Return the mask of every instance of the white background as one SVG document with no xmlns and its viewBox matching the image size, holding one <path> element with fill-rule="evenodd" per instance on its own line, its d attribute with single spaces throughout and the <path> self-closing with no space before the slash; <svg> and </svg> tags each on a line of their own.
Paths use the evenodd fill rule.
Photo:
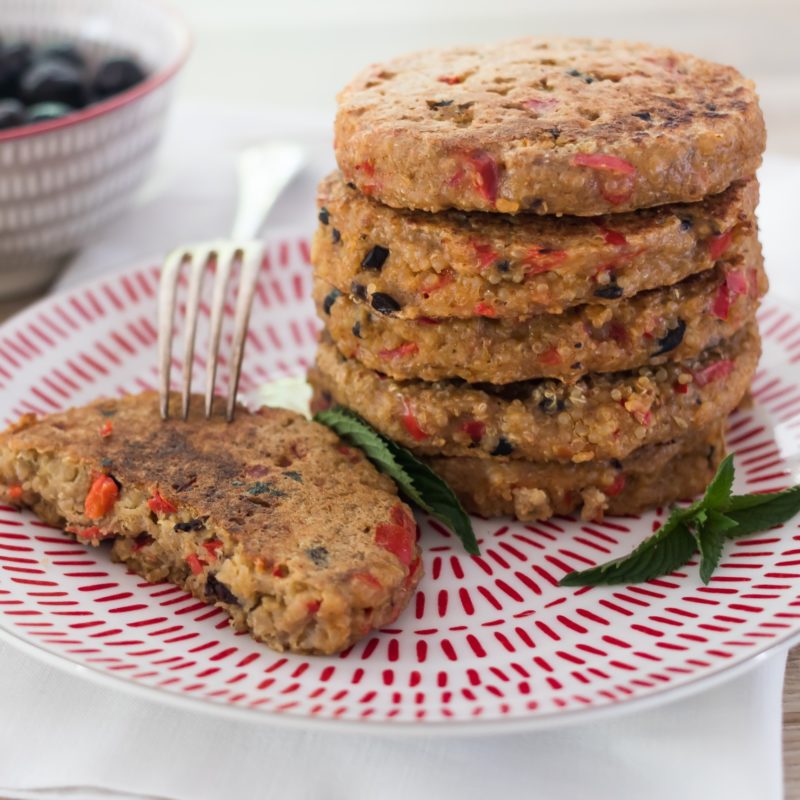
<svg viewBox="0 0 800 800">
<path fill-rule="evenodd" d="M 266 105 L 334 113 L 335 93 L 363 66 L 410 50 L 440 45 L 491 41 L 523 35 L 591 35 L 642 40 L 683 49 L 720 62 L 733 64 L 757 82 L 768 122 L 770 153 L 800 154 L 800 2 L 794 0 L 586 0 L 383 0 L 171 0 L 196 31 L 196 48 L 180 88 L 184 97 L 254 106 Z"/>
</svg>

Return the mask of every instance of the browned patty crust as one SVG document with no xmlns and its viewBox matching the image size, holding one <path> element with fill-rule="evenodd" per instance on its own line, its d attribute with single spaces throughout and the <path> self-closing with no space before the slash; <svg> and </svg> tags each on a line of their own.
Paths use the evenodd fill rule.
<svg viewBox="0 0 800 800">
<path fill-rule="evenodd" d="M 488 517 L 510 515 L 524 521 L 542 520 L 551 516 L 578 513 L 585 519 L 597 520 L 608 514 L 634 514 L 681 499 L 689 499 L 703 491 L 712 478 L 725 452 L 722 424 L 717 423 L 710 431 L 692 433 L 672 442 L 642 447 L 621 461 L 592 461 L 579 464 L 558 464 L 520 460 L 505 461 L 467 457 L 432 457 L 425 460 L 453 489 L 467 510 Z"/>
<path fill-rule="evenodd" d="M 699 430 L 728 415 L 740 403 L 752 379 L 760 352 L 760 342 L 756 323 L 751 323 L 731 339 L 709 349 L 696 358 L 628 372 L 586 376 L 572 385 L 553 380 L 529 381 L 502 386 L 445 381 L 430 383 L 419 381 L 397 381 L 366 368 L 356 360 L 344 358 L 328 339 L 321 342 L 315 367 L 309 373 L 317 408 L 333 401 L 354 410 L 385 435 L 423 455 L 468 456 L 580 462 L 598 459 L 623 458 L 641 446 L 669 441 L 691 431 Z"/>
<path fill-rule="evenodd" d="M 589 216 L 675 202 L 693 202 L 723 190 L 736 180 L 755 174 L 765 145 L 765 128 L 754 86 L 733 68 L 663 48 L 609 40 L 524 38 L 495 44 L 418 52 L 368 67 L 341 92 L 335 126 L 335 153 L 343 175 L 363 192 L 391 206 L 436 211 L 446 209 Z"/>
<path fill-rule="evenodd" d="M 264 408 L 253 414 L 240 407 L 232 424 L 225 423 L 221 407 L 206 421 L 197 397 L 189 420 L 160 421 L 156 394 L 107 399 L 38 420 L 30 416 L 0 436 L 0 497 L 32 508 L 49 523 L 64 525 L 81 540 L 94 543 L 118 536 L 115 553 L 148 579 L 169 579 L 227 610 L 237 627 L 278 650 L 328 654 L 345 648 L 370 631 L 396 618 L 408 601 L 421 574 L 412 513 L 399 499 L 393 481 L 377 472 L 360 451 L 347 448 L 330 430 L 283 409 Z"/>
<path fill-rule="evenodd" d="M 390 209 L 360 195 L 334 174 L 321 183 L 318 197 L 320 225 L 313 240 L 312 257 L 317 275 L 342 291 L 365 299 L 381 312 L 404 318 L 430 317 L 435 318 L 456 317 L 523 318 L 539 312 L 557 312 L 580 303 L 614 303 L 645 290 L 670 285 L 713 266 L 719 259 L 758 249 L 755 213 L 759 189 L 756 179 L 739 182 L 726 191 L 696 204 L 682 204 L 594 219 L 452 213 L 432 214 Z"/>
<path fill-rule="evenodd" d="M 344 295 L 319 279 L 313 284 L 317 310 L 337 348 L 346 356 L 400 381 L 415 378 L 430 381 L 458 378 L 471 382 L 508 383 L 544 377 L 572 380 L 591 372 L 614 372 L 690 358 L 732 335 L 752 319 L 768 284 L 759 254 L 755 267 L 736 259 L 667 288 L 650 290 L 614 305 L 585 305 L 570 309 L 559 315 L 543 314 L 520 321 L 479 317 L 471 319 L 400 319 L 378 313 L 370 305 Z"/>
</svg>

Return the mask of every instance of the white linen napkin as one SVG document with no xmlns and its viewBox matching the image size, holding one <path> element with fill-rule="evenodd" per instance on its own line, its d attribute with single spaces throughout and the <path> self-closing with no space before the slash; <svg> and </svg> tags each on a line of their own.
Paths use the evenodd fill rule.
<svg viewBox="0 0 800 800">
<path fill-rule="evenodd" d="M 784 656 L 780 652 L 741 676 L 689 698 L 660 707 L 586 725 L 545 732 L 461 738 L 409 737 L 304 731 L 270 726 L 269 722 L 235 722 L 161 705 L 92 683 L 81 676 L 55 670 L 0 643 L 0 798 L 114 799 L 122 792 L 137 798 L 168 798 L 172 800 L 447 800 L 471 800 L 531 798 L 538 800 L 715 800 L 779 800 L 782 796 L 781 751 L 781 688 Z"/>
<path fill-rule="evenodd" d="M 177 709 L 91 683 L 78 667 L 58 671 L 0 642 L 0 797 L 93 800 L 128 797 L 191 800 L 297 798 L 319 800 L 355 800 L 511 798 L 621 800 L 709 800 L 777 800 L 782 797 L 781 738 L 783 651 L 756 660 L 750 670 L 703 692 L 654 708 L 548 732 L 466 737 L 393 737 L 368 733 L 339 734 L 272 727 L 268 721 L 237 722 Z M 332 164 L 328 123 L 310 116 L 178 106 L 154 176 L 129 214 L 75 260 L 56 288 L 66 287 L 167 250 L 178 243 L 224 234 L 233 215 L 235 153 L 246 143 L 268 137 L 291 137 L 307 144 L 311 161 L 304 175 L 288 190 L 269 224 L 314 227 L 313 196 L 316 181 Z M 773 290 L 784 298 L 800 300 L 800 292 L 787 267 L 792 264 L 786 216 L 794 206 L 783 201 L 800 177 L 797 162 L 771 161 L 762 177 L 765 185 L 761 217 Z"/>
</svg>

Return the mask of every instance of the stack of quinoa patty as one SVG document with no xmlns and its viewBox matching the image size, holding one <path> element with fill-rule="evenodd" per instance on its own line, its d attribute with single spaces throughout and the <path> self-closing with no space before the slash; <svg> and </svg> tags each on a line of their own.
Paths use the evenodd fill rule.
<svg viewBox="0 0 800 800">
<path fill-rule="evenodd" d="M 335 146 L 340 172 L 325 178 L 319 189 L 319 227 L 314 240 L 315 300 L 326 327 L 310 377 L 317 407 L 337 402 L 359 413 L 381 432 L 415 451 L 449 482 L 469 510 L 488 516 L 511 513 L 524 521 L 580 511 L 585 518 L 638 511 L 702 491 L 724 454 L 723 423 L 746 395 L 761 349 L 754 315 L 767 286 L 754 216 L 765 131 L 753 86 L 733 69 L 667 50 L 609 41 L 525 39 L 499 45 L 424 52 L 370 67 L 340 94 Z"/>
</svg>

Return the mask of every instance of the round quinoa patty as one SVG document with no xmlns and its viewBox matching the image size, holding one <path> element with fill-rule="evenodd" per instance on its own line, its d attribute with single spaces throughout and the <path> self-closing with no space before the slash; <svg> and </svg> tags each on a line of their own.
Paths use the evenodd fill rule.
<svg viewBox="0 0 800 800">
<path fill-rule="evenodd" d="M 396 381 L 341 355 L 329 339 L 323 338 L 309 379 L 316 392 L 315 404 L 318 408 L 334 402 L 354 410 L 385 435 L 422 455 L 466 456 L 575 462 L 625 457 L 641 446 L 665 442 L 703 428 L 728 415 L 742 400 L 752 379 L 761 350 L 757 326 L 753 321 L 733 337 L 690 360 L 620 373 L 589 375 L 570 385 L 553 379 L 503 385 L 467 384 L 457 381 Z"/>
<path fill-rule="evenodd" d="M 585 519 L 600 519 L 606 514 L 633 514 L 682 499 L 690 499 L 704 490 L 725 454 L 723 425 L 717 422 L 710 430 L 691 433 L 671 442 L 642 447 L 621 461 L 594 461 L 577 464 L 558 464 L 521 460 L 504 461 L 467 457 L 431 457 L 426 461 L 452 488 L 468 511 L 487 517 L 508 515 L 527 521 L 578 513 Z"/>
<path fill-rule="evenodd" d="M 419 52 L 368 67 L 341 92 L 335 124 L 335 152 L 342 173 L 364 193 L 394 207 L 438 211 L 449 208 L 516 213 L 593 215 L 631 210 L 665 203 L 697 201 L 755 173 L 765 146 L 765 128 L 754 86 L 733 68 L 663 48 L 601 39 L 556 39 L 526 38 L 496 44 Z"/>
<path fill-rule="evenodd" d="M 388 208 L 366 198 L 335 174 L 323 180 L 318 190 L 319 224 L 311 249 L 316 274 L 343 292 L 359 296 L 383 313 L 404 318 L 486 317 L 519 319 L 543 312 L 556 312 L 583 303 L 614 305 L 642 291 L 669 285 L 712 267 L 719 259 L 758 247 L 755 210 L 758 199 L 758 182 L 754 179 L 735 184 L 726 191 L 695 204 L 681 204 L 588 220 L 572 217 L 561 218 L 449 212 L 434 215 Z"/>
<path fill-rule="evenodd" d="M 378 313 L 367 303 L 342 294 L 318 278 L 313 285 L 318 313 L 336 346 L 346 356 L 398 380 L 419 379 L 430 381 L 457 378 L 470 382 L 502 384 L 544 377 L 573 381 L 590 372 L 613 372 L 690 358 L 735 333 L 751 320 L 768 285 L 759 252 L 750 260 L 735 258 L 672 286 L 645 292 L 616 305 L 583 305 L 558 314 L 542 314 L 520 321 L 479 317 L 468 319 L 402 319 Z"/>
</svg>

